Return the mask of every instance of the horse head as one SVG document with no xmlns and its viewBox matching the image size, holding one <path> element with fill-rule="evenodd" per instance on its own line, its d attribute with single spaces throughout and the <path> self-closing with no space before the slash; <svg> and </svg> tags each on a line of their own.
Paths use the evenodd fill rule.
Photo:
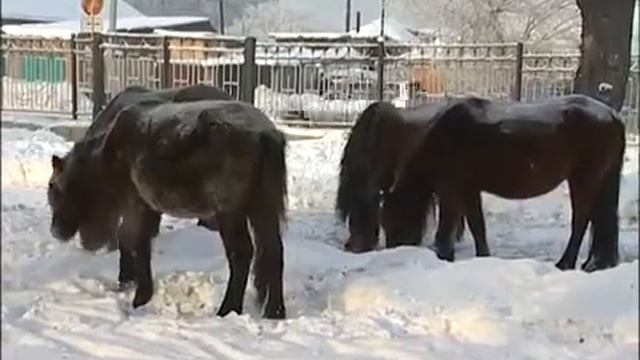
<svg viewBox="0 0 640 360">
<path fill-rule="evenodd" d="M 97 250 L 108 243 L 112 248 L 115 243 L 115 228 L 119 222 L 119 214 L 116 210 L 117 198 L 108 182 L 108 174 L 96 158 L 93 150 L 94 144 L 84 142 L 80 142 L 75 144 L 71 151 L 63 157 L 53 155 L 51 159 L 52 171 L 48 184 L 47 197 L 52 214 L 50 230 L 53 237 L 61 241 L 69 241 L 76 233 L 80 232 L 81 243 L 85 249 L 92 251 Z"/>
</svg>

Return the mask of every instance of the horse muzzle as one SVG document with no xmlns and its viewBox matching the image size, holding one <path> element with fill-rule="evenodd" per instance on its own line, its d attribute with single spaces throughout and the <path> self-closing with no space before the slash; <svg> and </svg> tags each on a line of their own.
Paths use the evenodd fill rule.
<svg viewBox="0 0 640 360">
<path fill-rule="evenodd" d="M 60 241 L 66 242 L 70 240 L 76 234 L 77 230 L 77 226 L 66 225 L 61 223 L 54 220 L 51 225 L 50 230 L 51 235 L 55 238 Z"/>
</svg>

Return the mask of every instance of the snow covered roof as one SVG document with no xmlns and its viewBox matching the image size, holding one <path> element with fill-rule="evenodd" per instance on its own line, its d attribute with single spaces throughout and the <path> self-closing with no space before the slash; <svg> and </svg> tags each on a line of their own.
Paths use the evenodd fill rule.
<svg viewBox="0 0 640 360">
<path fill-rule="evenodd" d="M 338 40 L 343 39 L 347 40 L 356 37 L 360 37 L 359 34 L 352 33 L 338 32 L 273 32 L 269 33 L 269 37 L 276 40 L 306 40 L 310 39 L 315 40 Z"/>
<path fill-rule="evenodd" d="M 2 17 L 5 18 L 30 20 L 47 21 L 54 22 L 54 21 L 77 20 L 82 19 L 81 0 L 2 0 Z M 117 0 L 117 18 L 136 17 L 140 17 L 145 15 L 123 0 Z M 105 21 L 109 18 L 110 10 L 109 2 L 107 0 L 103 8 L 102 14 Z"/>
<path fill-rule="evenodd" d="M 50 37 L 57 37 L 68 38 L 73 34 L 81 31 L 81 20 L 66 21 L 42 24 L 8 25 L 3 26 L 1 30 L 10 35 L 24 35 Z M 117 27 L 117 31 L 127 31 L 146 28 L 158 28 L 210 21 L 208 17 L 192 17 L 188 16 L 172 17 L 149 17 L 141 16 L 139 17 L 118 18 Z"/>
<path fill-rule="evenodd" d="M 344 39 L 345 41 L 355 39 L 376 39 L 380 34 L 380 18 L 361 27 L 360 31 L 356 33 L 354 29 L 348 33 L 342 32 L 274 32 L 269 34 L 269 37 L 276 40 L 318 40 L 337 41 Z M 416 42 L 420 39 L 413 33 L 415 32 L 404 26 L 392 18 L 385 18 L 385 38 L 399 42 Z"/>
<path fill-rule="evenodd" d="M 384 34 L 386 38 L 400 42 L 413 42 L 418 41 L 418 38 L 412 34 L 410 30 L 392 18 L 385 18 L 384 29 Z M 377 19 L 361 27 L 359 33 L 351 32 L 351 34 L 361 37 L 376 37 L 380 35 L 381 19 Z"/>
</svg>

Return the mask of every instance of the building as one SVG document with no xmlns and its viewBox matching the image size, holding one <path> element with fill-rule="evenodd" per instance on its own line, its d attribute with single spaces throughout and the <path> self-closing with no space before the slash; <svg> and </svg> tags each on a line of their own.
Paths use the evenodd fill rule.
<svg viewBox="0 0 640 360">
<path fill-rule="evenodd" d="M 75 20 L 79 21 L 82 17 L 81 5 L 79 0 L 2 0 L 2 25 L 12 25 L 57 22 Z M 117 13 L 118 18 L 133 17 L 140 17 L 144 15 L 124 0 L 118 0 Z M 107 0 L 102 13 L 103 17 L 103 21 L 106 25 L 110 12 L 110 8 Z"/>
</svg>

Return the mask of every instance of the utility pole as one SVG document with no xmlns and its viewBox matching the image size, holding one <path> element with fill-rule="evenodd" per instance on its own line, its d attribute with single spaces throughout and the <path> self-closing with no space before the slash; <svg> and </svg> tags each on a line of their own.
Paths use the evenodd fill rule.
<svg viewBox="0 0 640 360">
<path fill-rule="evenodd" d="M 111 32 L 116 32 L 117 28 L 117 1 L 119 0 L 110 0 L 110 7 L 109 22 L 108 31 Z"/>
<path fill-rule="evenodd" d="M 381 12 L 380 21 L 380 36 L 383 40 L 384 39 L 385 31 L 384 33 L 385 17 L 385 12 L 386 2 L 385 0 L 381 0 L 381 9 L 380 14 Z"/>
<path fill-rule="evenodd" d="M 224 12 L 224 0 L 219 0 L 219 27 L 220 27 L 219 31 L 221 35 L 224 35 L 225 31 Z"/>
<path fill-rule="evenodd" d="M 351 16 L 351 0 L 346 0 L 346 28 L 345 30 L 347 33 L 350 32 Z"/>
</svg>

